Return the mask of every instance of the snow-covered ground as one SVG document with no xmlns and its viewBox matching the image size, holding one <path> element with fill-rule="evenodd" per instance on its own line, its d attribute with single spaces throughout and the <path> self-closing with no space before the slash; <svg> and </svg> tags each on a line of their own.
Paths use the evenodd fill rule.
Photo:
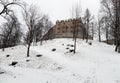
<svg viewBox="0 0 120 83">
<path fill-rule="evenodd" d="M 92 41 L 92 45 L 89 45 L 84 42 L 86 41 L 78 40 L 77 41 L 77 53 L 75 54 L 69 52 L 70 49 L 74 48 L 70 46 L 74 44 L 73 43 L 72 39 L 53 39 L 55 40 L 44 41 L 42 46 L 41 47 L 38 43 L 38 46 L 31 46 L 31 50 L 29 59 L 26 56 L 26 47 L 21 45 L 16 47 L 8 48 L 3 53 L 1 49 L 0 52 L 0 65 L 1 71 L 3 71 L 6 73 L 0 74 L 0 83 L 120 83 L 120 54 L 114 52 L 114 46 L 108 45 L 104 43 L 100 43 L 95 41 Z M 9 65 L 14 61 L 19 62 L 14 67 Z M 36 55 L 43 55 L 40 57 L 36 57 Z M 56 49 L 56 51 L 52 51 L 52 49 Z M 5 56 L 10 55 L 9 58 Z"/>
</svg>

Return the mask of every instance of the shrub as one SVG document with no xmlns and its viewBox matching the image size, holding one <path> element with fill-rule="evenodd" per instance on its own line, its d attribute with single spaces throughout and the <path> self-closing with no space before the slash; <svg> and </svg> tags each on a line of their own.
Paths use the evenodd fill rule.
<svg viewBox="0 0 120 83">
<path fill-rule="evenodd" d="M 14 66 L 19 62 L 14 61 L 10 64 L 10 66 Z"/>
<path fill-rule="evenodd" d="M 38 55 L 35 56 L 37 57 L 42 57 L 42 55 L 40 54 Z"/>
<path fill-rule="evenodd" d="M 74 52 L 73 48 L 72 50 L 69 50 L 70 53 Z"/>
<path fill-rule="evenodd" d="M 70 48 L 65 48 L 68 49 Z"/>
<path fill-rule="evenodd" d="M 56 51 L 55 47 L 53 50 L 52 48 L 52 51 Z"/>
<path fill-rule="evenodd" d="M 92 45 L 92 42 L 87 43 L 90 45 Z"/>
<path fill-rule="evenodd" d="M 74 45 L 71 45 L 71 47 L 74 47 Z"/>
<path fill-rule="evenodd" d="M 26 62 L 29 62 L 31 60 L 26 60 Z"/>
<path fill-rule="evenodd" d="M 10 55 L 6 55 L 6 57 L 10 57 Z"/>
</svg>

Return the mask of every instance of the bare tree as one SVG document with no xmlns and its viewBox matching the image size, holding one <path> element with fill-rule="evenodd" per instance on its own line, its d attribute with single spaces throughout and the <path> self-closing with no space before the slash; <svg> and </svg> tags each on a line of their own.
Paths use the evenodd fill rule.
<svg viewBox="0 0 120 83">
<path fill-rule="evenodd" d="M 104 27 L 106 39 L 106 43 L 108 44 L 109 43 L 109 39 L 112 38 L 113 38 L 112 35 L 113 32 L 111 28 L 111 22 L 109 18 L 110 17 L 104 16 Z"/>
<path fill-rule="evenodd" d="M 92 29 L 92 40 L 94 40 L 94 23 L 92 21 L 91 25 Z"/>
<path fill-rule="evenodd" d="M 42 24 L 43 26 L 42 31 L 42 35 L 40 39 L 41 43 L 42 46 L 42 43 L 44 35 L 48 36 L 49 37 L 50 36 L 45 34 L 48 34 L 49 29 L 52 28 L 53 25 L 51 21 L 50 20 L 48 15 L 44 15 L 42 19 Z M 48 39 L 49 39 L 50 38 L 48 38 Z"/>
<path fill-rule="evenodd" d="M 115 38 L 116 46 L 115 51 L 118 51 L 120 54 L 120 0 L 112 0 L 113 7 L 114 19 L 114 24 Z"/>
<path fill-rule="evenodd" d="M 22 34 L 21 27 L 20 29 L 20 24 L 18 20 L 14 14 L 12 15 L 10 16 L 12 17 L 6 17 L 7 22 L 3 24 L 2 29 L 2 47 L 4 52 L 4 48 L 12 46 L 14 46 L 19 43 L 20 43 L 21 38 Z"/>
<path fill-rule="evenodd" d="M 40 20 L 36 25 L 34 29 L 34 35 L 33 33 L 34 36 L 33 41 L 33 45 L 37 45 L 37 42 L 41 41 L 42 37 L 43 33 L 42 35 L 43 31 L 43 24 Z"/>
<path fill-rule="evenodd" d="M 5 0 L 0 0 L 0 5 L 1 5 L 3 9 L 0 10 L 0 15 L 7 14 L 8 14 L 12 11 L 13 11 L 10 6 L 15 5 L 19 6 L 23 9 L 24 9 L 23 4 L 24 3 L 19 0 L 11 0 L 13 1 Z"/>
<path fill-rule="evenodd" d="M 73 33 L 74 47 L 74 53 L 76 53 L 76 43 L 78 35 L 78 30 L 79 24 L 78 26 L 79 22 L 78 19 L 79 21 L 81 13 L 81 9 L 79 4 L 78 4 L 76 5 L 74 6 L 76 7 L 72 7 L 72 18 L 74 18 L 73 23 Z"/>
<path fill-rule="evenodd" d="M 101 11 L 100 11 L 102 15 L 104 23 L 103 21 L 103 29 L 105 32 L 106 40 L 107 44 L 109 42 L 109 38 L 113 38 L 111 34 L 111 33 L 115 33 L 110 31 L 112 31 L 113 21 L 114 20 L 113 17 L 112 10 L 111 1 L 109 0 L 102 0 L 101 3 L 102 4 L 101 7 Z"/>
<path fill-rule="evenodd" d="M 98 17 L 98 34 L 99 42 L 101 42 L 101 33 L 103 32 L 101 32 L 103 25 L 103 17 Z"/>
<path fill-rule="evenodd" d="M 38 11 L 36 7 L 31 5 L 29 8 L 25 7 L 25 12 L 23 12 L 23 17 L 26 24 L 28 28 L 27 36 L 26 40 L 27 38 L 27 45 L 28 43 L 27 52 L 27 57 L 29 57 L 29 53 L 31 44 L 33 41 L 34 39 L 35 41 L 39 38 L 37 37 L 41 37 L 42 33 L 43 21 L 42 23 L 43 17 L 40 12 L 39 14 Z"/>
<path fill-rule="evenodd" d="M 103 14 L 108 16 L 110 20 L 109 21 L 110 24 L 109 24 L 112 31 L 113 31 L 114 35 L 114 41 L 116 46 L 115 51 L 116 51 L 120 50 L 120 42 L 119 44 L 120 40 L 120 0 L 102 0 L 102 3 L 101 1 L 103 9 L 105 14 Z"/>
<path fill-rule="evenodd" d="M 92 19 L 89 9 L 87 8 L 84 15 L 84 20 L 85 24 L 84 22 L 86 29 L 86 43 L 87 43 L 89 38 L 89 34 L 90 22 Z"/>
</svg>

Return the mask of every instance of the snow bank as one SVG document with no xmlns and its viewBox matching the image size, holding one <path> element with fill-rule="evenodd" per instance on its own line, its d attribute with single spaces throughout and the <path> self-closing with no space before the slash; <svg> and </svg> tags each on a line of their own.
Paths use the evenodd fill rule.
<svg viewBox="0 0 120 83">
<path fill-rule="evenodd" d="M 28 59 L 26 56 L 26 47 L 21 45 L 22 46 L 18 46 L 6 49 L 5 53 L 4 51 L 3 53 L 1 49 L 0 52 L 0 64 L 1 68 L 5 70 L 6 72 L 5 74 L 1 74 L 0 81 L 0 83 L 120 83 L 120 67 L 119 62 L 120 64 L 120 58 L 119 54 L 114 52 L 114 46 L 111 46 L 104 43 L 100 43 L 96 41 L 91 41 L 92 43 L 92 45 L 86 44 L 85 41 L 79 40 L 78 38 L 77 43 L 77 49 L 76 54 L 70 53 L 69 50 L 74 48 L 70 45 L 73 45 L 73 40 L 71 39 L 53 39 L 55 40 L 44 41 L 42 46 L 41 47 L 38 42 L 38 45 L 39 46 L 31 46 L 31 49 L 30 56 Z M 14 67 L 8 65 L 13 61 L 17 61 L 19 63 Z M 37 57 L 35 56 L 39 54 L 43 56 L 40 57 Z M 52 49 L 57 49 L 54 51 L 52 51 Z M 6 55 L 11 55 L 8 57 L 6 57 Z"/>
</svg>

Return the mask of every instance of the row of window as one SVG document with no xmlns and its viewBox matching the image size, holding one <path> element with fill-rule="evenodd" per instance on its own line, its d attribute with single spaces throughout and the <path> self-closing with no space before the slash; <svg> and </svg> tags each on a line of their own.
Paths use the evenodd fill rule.
<svg viewBox="0 0 120 83">
<path fill-rule="evenodd" d="M 69 27 L 61 27 L 63 28 L 62 29 L 67 30 Z M 56 29 L 59 30 L 62 28 L 59 27 Z M 71 28 L 69 29 L 73 29 L 73 27 L 70 27 Z"/>
<path fill-rule="evenodd" d="M 62 33 L 66 33 L 66 31 L 62 31 Z M 73 30 L 69 31 L 72 33 L 73 33 Z M 60 31 L 56 32 L 59 33 L 60 33 Z"/>
</svg>

